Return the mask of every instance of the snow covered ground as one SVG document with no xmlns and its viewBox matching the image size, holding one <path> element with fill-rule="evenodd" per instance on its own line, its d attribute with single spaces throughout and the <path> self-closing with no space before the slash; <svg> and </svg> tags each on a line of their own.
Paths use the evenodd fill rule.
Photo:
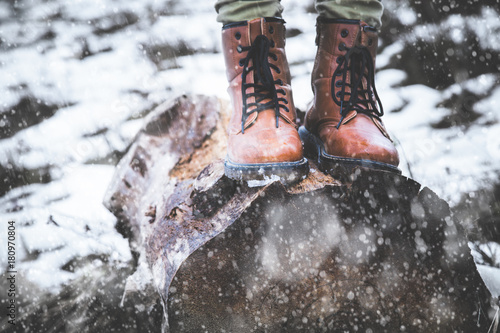
<svg viewBox="0 0 500 333">
<path fill-rule="evenodd" d="M 225 70 L 220 45 L 220 24 L 216 22 L 212 1 L 196 0 L 146 0 L 138 2 L 122 0 L 88 0 L 66 1 L 27 0 L 0 3 L 0 161 L 0 220 L 4 226 L 8 221 L 15 221 L 17 228 L 17 270 L 40 287 L 57 293 L 62 284 L 79 275 L 77 259 L 101 256 L 112 262 L 126 263 L 132 260 L 127 241 L 114 229 L 115 217 L 100 204 L 114 170 L 114 166 L 141 127 L 144 116 L 158 104 L 184 93 L 216 95 L 227 99 Z M 500 91 L 498 70 L 492 67 L 491 73 L 470 76 L 442 90 L 434 89 L 422 84 L 405 84 L 409 74 L 403 69 L 391 67 L 391 62 L 404 51 L 405 43 L 395 42 L 384 47 L 377 59 L 379 70 L 375 81 L 386 111 L 384 121 L 396 140 L 402 159 L 401 167 L 404 173 L 430 188 L 453 205 L 459 202 L 463 195 L 499 184 L 500 164 Z M 310 2 L 285 0 L 287 29 L 298 33 L 287 39 L 287 54 L 293 77 L 294 100 L 298 109 L 305 110 L 311 99 L 310 76 L 316 50 L 314 43 L 316 14 L 310 13 Z M 474 93 L 491 92 L 479 100 L 473 99 L 468 105 L 478 116 L 466 126 L 438 127 L 434 125 L 451 112 L 444 102 L 465 91 Z M 498 15 L 490 8 L 476 18 L 483 23 L 480 42 L 500 49 L 500 41 L 491 32 L 500 26 Z M 398 14 L 402 23 L 414 24 L 417 15 L 414 11 L 387 0 L 387 9 Z M 0 250 L 0 266 L 6 267 L 7 253 Z M 7 237 L 7 227 L 1 227 L 2 245 Z M 457 27 L 460 17 L 446 23 L 451 27 Z M 417 28 L 413 34 L 423 33 Z"/>
</svg>

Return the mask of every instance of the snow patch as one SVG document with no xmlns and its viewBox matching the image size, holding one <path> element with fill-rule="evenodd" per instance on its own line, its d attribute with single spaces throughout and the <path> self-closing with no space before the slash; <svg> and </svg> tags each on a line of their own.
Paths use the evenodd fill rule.
<svg viewBox="0 0 500 333">
<path fill-rule="evenodd" d="M 497 298 L 500 297 L 500 268 L 476 264 L 478 270 L 484 282 L 490 291 L 493 298 Z"/>
<path fill-rule="evenodd" d="M 248 180 L 247 183 L 249 187 L 258 187 L 265 186 L 271 183 L 276 181 L 280 181 L 281 179 L 279 176 L 275 175 L 271 175 L 270 177 L 266 175 L 265 175 L 263 180 Z"/>
</svg>

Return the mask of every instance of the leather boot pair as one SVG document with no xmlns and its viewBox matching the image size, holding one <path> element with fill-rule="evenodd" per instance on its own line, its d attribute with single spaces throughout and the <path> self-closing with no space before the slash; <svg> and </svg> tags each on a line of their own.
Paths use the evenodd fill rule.
<svg viewBox="0 0 500 333">
<path fill-rule="evenodd" d="M 309 170 L 304 155 L 301 139 L 303 140 L 306 155 L 318 162 L 320 169 L 335 176 L 340 172 L 351 172 L 355 166 L 398 172 L 398 155 L 380 119 L 384 113 L 374 85 L 374 74 L 377 39 L 377 31 L 360 21 L 318 19 L 318 51 L 312 77 L 312 83 L 315 96 L 313 107 L 307 112 L 305 126 L 297 130 L 296 115 L 290 84 L 291 79 L 285 52 L 285 33 L 284 20 L 277 18 L 260 18 L 254 20 L 228 24 L 223 27 L 222 40 L 233 110 L 228 129 L 228 150 L 225 165 L 225 172 L 228 177 L 238 180 L 257 180 L 278 175 L 284 183 L 292 183 L 304 179 Z"/>
</svg>

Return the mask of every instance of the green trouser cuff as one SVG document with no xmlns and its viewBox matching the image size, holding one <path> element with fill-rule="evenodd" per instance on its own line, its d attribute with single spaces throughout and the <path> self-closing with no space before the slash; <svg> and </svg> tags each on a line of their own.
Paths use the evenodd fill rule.
<svg viewBox="0 0 500 333">
<path fill-rule="evenodd" d="M 316 0 L 316 9 L 321 17 L 336 19 L 350 19 L 363 20 L 368 24 L 377 28 L 381 28 L 381 20 L 384 7 L 380 0 Z M 249 20 L 262 17 L 280 17 L 283 10 L 279 0 L 218 0 L 214 6 L 218 14 L 217 21 L 224 23 L 222 24 Z"/>
<path fill-rule="evenodd" d="M 333 19 L 349 19 L 362 20 L 368 24 L 378 29 L 382 26 L 381 20 L 384 7 L 380 0 L 316 0 L 316 9 L 321 17 Z"/>
<path fill-rule="evenodd" d="M 232 0 L 218 0 L 215 5 L 215 8 L 218 14 L 217 19 L 218 22 L 222 22 L 223 24 L 235 22 L 251 20 L 251 19 L 265 17 L 280 17 L 283 10 L 279 0 L 242 0 L 238 1 Z"/>
</svg>

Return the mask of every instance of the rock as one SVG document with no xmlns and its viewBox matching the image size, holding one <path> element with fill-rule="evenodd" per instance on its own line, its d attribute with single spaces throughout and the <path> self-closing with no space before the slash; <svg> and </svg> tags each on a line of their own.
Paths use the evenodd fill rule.
<svg viewBox="0 0 500 333">
<path fill-rule="evenodd" d="M 471 256 L 463 230 L 451 214 L 448 205 L 431 190 L 403 176 L 360 169 L 343 183 L 322 173 L 312 163 L 310 176 L 289 188 L 276 181 L 261 187 L 250 187 L 245 183 L 238 183 L 224 177 L 222 160 L 226 146 L 225 126 L 228 120 L 227 106 L 214 98 L 201 96 L 184 96 L 161 106 L 151 114 L 130 150 L 120 163 L 104 203 L 119 219 L 119 229 L 130 238 L 132 248 L 142 263 L 145 258 L 148 267 L 141 266 L 140 277 L 151 275 L 151 284 L 134 284 L 125 296 L 141 301 L 140 290 L 154 288 L 164 307 L 163 331 L 182 332 L 218 331 L 259 332 L 335 332 L 346 330 L 382 332 L 451 330 L 473 332 L 484 331 L 490 324 L 488 317 L 490 294 L 480 277 Z"/>
<path fill-rule="evenodd" d="M 43 101 L 31 95 L 27 95 L 21 97 L 15 105 L 0 110 L 0 139 L 8 138 L 14 135 L 18 132 L 26 128 L 37 124 L 48 118 L 52 117 L 61 106 Z"/>
</svg>

